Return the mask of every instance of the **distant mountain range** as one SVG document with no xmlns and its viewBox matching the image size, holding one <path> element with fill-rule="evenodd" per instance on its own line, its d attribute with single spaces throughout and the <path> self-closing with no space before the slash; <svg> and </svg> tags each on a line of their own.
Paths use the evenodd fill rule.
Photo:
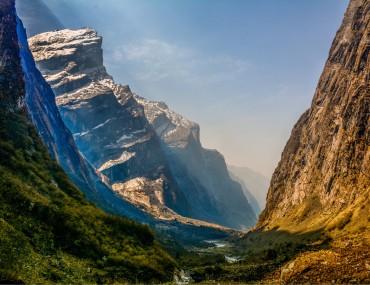
<svg viewBox="0 0 370 285">
<path fill-rule="evenodd" d="M 257 216 L 261 213 L 262 209 L 264 209 L 266 202 L 266 197 L 270 182 L 269 179 L 262 174 L 251 169 L 247 167 L 240 167 L 228 165 L 227 167 L 232 178 L 233 179 L 238 182 L 242 185 L 243 191 L 249 202 L 252 206 Z"/>
</svg>

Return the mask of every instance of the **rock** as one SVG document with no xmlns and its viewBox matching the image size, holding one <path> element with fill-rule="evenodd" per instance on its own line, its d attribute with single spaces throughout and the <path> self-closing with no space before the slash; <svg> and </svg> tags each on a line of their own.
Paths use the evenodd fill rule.
<svg viewBox="0 0 370 285">
<path fill-rule="evenodd" d="M 0 95 L 0 113 L 21 111 L 25 109 L 24 86 L 22 69 L 19 63 L 19 49 L 17 36 L 12 31 L 16 29 L 16 16 L 14 4 L 15 0 L 10 0 L 8 1 L 1 1 L 0 8 L 0 38 L 1 36 L 0 48 L 2 52 L 1 56 L 0 71 L 1 72 L 0 81 L 1 90 Z"/>
<path fill-rule="evenodd" d="M 93 29 L 86 28 L 78 30 L 65 30 L 43 33 L 29 39 L 30 46 L 38 66 L 56 94 L 56 101 L 64 122 L 73 134 L 78 148 L 83 155 L 117 192 L 132 203 L 145 209 L 157 217 L 168 215 L 168 209 L 185 216 L 236 228 L 249 228 L 255 225 L 256 217 L 242 192 L 241 186 L 229 178 L 224 158 L 216 151 L 202 149 L 199 138 L 199 126 L 170 110 L 165 103 L 148 101 L 132 93 L 129 87 L 116 84 L 103 65 L 102 39 Z M 157 179 L 161 179 L 163 201 L 157 198 L 154 189 L 158 189 Z M 143 186 L 135 190 L 138 195 L 134 195 L 131 185 L 139 182 Z"/>
<path fill-rule="evenodd" d="M 366 211 L 355 205 L 355 200 L 361 198 L 370 187 L 370 140 L 369 59 L 370 26 L 368 25 L 370 17 L 370 3 L 366 0 L 351 0 L 342 24 L 333 42 L 328 59 L 318 84 L 310 109 L 305 112 L 294 127 L 290 138 L 282 154 L 281 160 L 273 175 L 267 198 L 267 204 L 259 219 L 258 226 L 275 225 L 280 224 L 289 229 L 295 229 L 304 221 L 312 224 L 317 228 L 327 225 L 341 229 L 351 222 L 351 211 L 346 215 L 339 216 L 343 209 L 353 206 L 358 207 L 360 211 Z"/>
<path fill-rule="evenodd" d="M 44 33 L 30 38 L 29 43 L 38 66 L 56 94 L 56 101 L 63 120 L 73 135 L 79 150 L 98 172 L 102 174 L 110 184 L 124 183 L 139 177 L 146 177 L 149 184 L 162 176 L 166 184 L 163 195 L 167 206 L 177 212 L 184 215 L 190 215 L 191 210 L 188 202 L 180 190 L 168 167 L 167 162 L 161 150 L 158 139 L 144 115 L 143 107 L 134 100 L 133 95 L 128 87 L 114 83 L 112 77 L 108 75 L 103 64 L 102 38 L 92 29 L 85 28 L 78 30 L 64 30 Z"/>
<path fill-rule="evenodd" d="M 237 228 L 249 228 L 253 227 L 256 221 L 256 216 L 250 204 L 243 194 L 241 185 L 230 178 L 223 156 L 218 151 L 204 149 L 201 144 L 199 135 L 200 131 L 199 125 L 192 122 L 168 108 L 166 104 L 162 102 L 155 102 L 147 100 L 135 94 L 134 97 L 144 108 L 145 115 L 151 125 L 160 139 L 163 150 L 170 167 L 179 186 L 188 200 L 192 202 L 194 217 L 195 218 Z"/>
<path fill-rule="evenodd" d="M 294 260 L 293 262 L 290 263 L 282 268 L 281 272 L 281 276 L 280 277 L 281 281 L 285 281 L 284 280 L 287 276 L 288 275 L 292 273 L 293 272 L 293 268 L 295 264 Z"/>
<path fill-rule="evenodd" d="M 110 188 L 105 185 L 97 174 L 95 170 L 79 151 L 71 133 L 64 123 L 57 107 L 53 91 L 37 68 L 27 42 L 27 36 L 21 20 L 17 17 L 17 32 L 19 41 L 20 55 L 22 62 L 22 67 L 26 96 L 25 101 L 31 120 L 37 129 L 40 136 L 47 147 L 51 156 L 55 158 L 74 183 L 86 194 L 87 198 L 98 204 L 101 208 L 129 217 L 138 219 L 144 222 L 148 220 L 146 214 L 126 202 L 121 201 Z M 57 187 L 55 181 L 50 181 Z"/>
</svg>

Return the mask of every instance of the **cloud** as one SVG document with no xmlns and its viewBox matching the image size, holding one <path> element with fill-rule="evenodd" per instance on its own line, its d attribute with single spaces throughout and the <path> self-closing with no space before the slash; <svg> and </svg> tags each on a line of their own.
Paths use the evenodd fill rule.
<svg viewBox="0 0 370 285">
<path fill-rule="evenodd" d="M 157 39 L 150 38 L 146 38 L 122 45 L 113 49 L 109 56 L 112 64 L 119 64 L 130 65 L 130 69 L 135 69 L 135 75 L 138 80 L 159 80 L 167 78 L 174 79 L 179 79 L 191 83 L 199 82 L 206 83 L 212 83 L 232 79 L 242 74 L 251 67 L 250 63 L 244 60 L 234 58 L 230 56 L 221 55 L 219 56 L 206 56 L 196 50 Z"/>
<path fill-rule="evenodd" d="M 185 49 L 169 43 L 155 39 L 144 39 L 140 41 L 140 42 L 123 46 L 123 51 L 125 55 L 128 60 L 137 61 L 141 62 L 149 66 L 159 68 L 163 67 L 172 62 L 176 60 L 182 59 L 191 56 L 191 52 Z"/>
</svg>

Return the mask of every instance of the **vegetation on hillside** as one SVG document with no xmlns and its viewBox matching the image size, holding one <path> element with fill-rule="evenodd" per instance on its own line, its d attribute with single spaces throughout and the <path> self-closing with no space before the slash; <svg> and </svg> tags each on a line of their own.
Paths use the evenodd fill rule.
<svg viewBox="0 0 370 285">
<path fill-rule="evenodd" d="M 52 282 L 65 283 L 88 283 L 161 282 L 171 280 L 175 267 L 175 262 L 158 244 L 150 228 L 127 219 L 110 215 L 100 210 L 93 204 L 85 200 L 84 196 L 70 181 L 64 172 L 55 161 L 51 159 L 46 148 L 41 142 L 33 126 L 28 123 L 24 115 L 9 113 L 0 115 L 0 281 L 4 282 L 48 283 Z"/>
</svg>

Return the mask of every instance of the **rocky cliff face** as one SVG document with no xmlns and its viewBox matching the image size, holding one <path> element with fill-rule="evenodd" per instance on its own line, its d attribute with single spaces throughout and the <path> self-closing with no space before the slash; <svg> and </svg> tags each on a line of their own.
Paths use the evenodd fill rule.
<svg viewBox="0 0 370 285">
<path fill-rule="evenodd" d="M 158 217 L 165 218 L 172 211 L 189 217 L 217 223 L 231 227 L 250 227 L 254 225 L 256 218 L 242 192 L 240 185 L 229 178 L 223 157 L 217 152 L 202 149 L 199 139 L 199 126 L 171 111 L 162 103 L 150 102 L 133 94 L 129 88 L 115 83 L 105 70 L 101 46 L 102 38 L 92 29 L 86 28 L 77 31 L 67 30 L 50 32 L 38 35 L 29 40 L 31 49 L 39 67 L 56 94 L 56 101 L 64 121 L 73 134 L 79 149 L 83 154 L 119 195 Z"/>
<path fill-rule="evenodd" d="M 310 109 L 305 112 L 294 127 L 290 138 L 283 152 L 281 160 L 273 176 L 268 194 L 266 207 L 259 219 L 259 226 L 278 226 L 298 229 L 301 225 L 310 228 L 318 228 L 326 225 L 330 227 L 344 220 L 342 227 L 351 221 L 356 221 L 358 227 L 366 227 L 368 212 L 368 201 L 370 186 L 370 94 L 369 80 L 370 64 L 369 58 L 370 44 L 370 2 L 366 0 L 351 0 L 342 24 L 333 42 L 328 59 L 316 90 Z"/>
<path fill-rule="evenodd" d="M 181 214 L 189 216 L 191 212 L 188 202 L 179 190 L 160 148 L 158 139 L 144 116 L 143 108 L 134 99 L 131 92 L 127 92 L 126 87 L 116 84 L 107 73 L 103 64 L 103 56 L 101 47 L 102 39 L 94 30 L 87 28 L 76 31 L 65 30 L 41 34 L 30 39 L 30 45 L 34 56 L 47 81 L 52 87 L 56 95 L 56 102 L 65 123 L 72 133 L 79 149 L 86 158 L 118 193 L 124 196 L 125 191 L 132 192 L 132 188 L 128 189 L 124 188 L 130 180 L 139 178 L 144 182 L 160 181 L 166 206 Z M 139 206 L 144 206 L 139 195 L 133 196 L 138 198 L 133 203 Z M 140 192 L 141 188 L 134 188 Z"/>
<path fill-rule="evenodd" d="M 66 174 L 51 157 L 32 123 L 27 120 L 28 111 L 23 104 L 28 88 L 23 79 L 24 58 L 21 59 L 18 39 L 22 40 L 16 31 L 21 22 L 17 21 L 13 0 L 1 0 L 0 5 L 0 60 L 2 64 L 0 70 L 0 185 L 0 284 L 63 283 L 125 283 L 130 282 L 157 283 L 171 281 L 176 266 L 173 260 L 157 243 L 152 232 L 148 227 L 120 217 L 110 215 L 100 210 L 85 199 L 83 194 L 72 183 Z M 107 266 L 101 266 L 101 259 L 105 255 L 104 261 Z M 129 272 L 129 274 L 117 274 L 117 272 Z M 25 75 L 32 77 L 32 73 Z"/>
<path fill-rule="evenodd" d="M 19 63 L 19 51 L 18 38 L 15 32 L 12 32 L 16 30 L 16 16 L 14 4 L 14 0 L 2 1 L 0 3 L 0 51 L 1 49 L 0 70 L 1 74 L 0 79 L 1 88 L 0 99 L 0 112 L 5 113 L 11 111 L 15 111 L 24 108 L 24 89 L 23 76 L 21 66 Z"/>
<path fill-rule="evenodd" d="M 192 204 L 196 218 L 234 227 L 239 228 L 248 228 L 253 226 L 256 220 L 256 216 L 247 200 L 244 196 L 242 190 L 241 185 L 230 179 L 223 156 L 218 151 L 204 149 L 201 145 L 199 136 L 200 130 L 199 125 L 192 122 L 180 115 L 170 110 L 166 104 L 162 102 L 152 102 L 136 95 L 134 97 L 144 108 L 145 115 L 151 125 L 160 139 L 162 147 L 171 169 L 180 187 L 187 198 Z"/>
<path fill-rule="evenodd" d="M 70 132 L 65 126 L 55 102 L 55 96 L 50 86 L 36 67 L 35 63 L 27 42 L 27 36 L 21 20 L 17 17 L 17 26 L 16 28 L 20 47 L 19 52 L 23 74 L 23 78 L 26 95 L 25 100 L 29 116 L 31 120 L 36 127 L 51 156 L 56 159 L 74 183 L 86 194 L 88 199 L 93 201 L 105 210 L 147 222 L 148 218 L 146 214 L 118 197 L 108 186 L 104 184 L 94 169 L 90 164 L 80 153 Z"/>
<path fill-rule="evenodd" d="M 106 185 L 110 183 L 109 179 L 98 170 L 78 151 L 71 133 L 64 125 L 55 102 L 56 99 L 50 86 L 46 82 L 37 68 L 28 47 L 26 33 L 20 20 L 18 18 L 17 27 L 20 48 L 15 54 L 20 60 L 16 62 L 12 59 L 14 71 L 20 65 L 24 75 L 20 77 L 20 84 L 16 84 L 18 89 L 23 86 L 19 91 L 22 95 L 26 94 L 26 105 L 30 119 L 36 127 L 51 156 L 57 159 L 74 183 L 85 193 L 87 198 L 95 203 L 105 211 L 134 219 L 151 225 L 156 231 L 165 232 L 180 242 L 196 241 L 218 237 L 225 237 L 230 230 L 216 225 L 186 218 L 169 209 L 165 204 L 164 187 L 164 179 L 160 178 L 155 180 L 149 178 L 139 177 L 128 181 L 123 189 L 120 184 L 113 184 L 115 191 Z M 6 90 L 8 81 L 1 81 L 5 84 L 2 89 Z M 19 100 L 13 100 L 13 105 L 17 105 Z M 123 98 L 125 92 L 121 92 L 119 98 Z M 124 87 L 115 86 L 119 91 Z M 160 218 L 160 220 L 154 218 L 153 216 Z"/>
</svg>

